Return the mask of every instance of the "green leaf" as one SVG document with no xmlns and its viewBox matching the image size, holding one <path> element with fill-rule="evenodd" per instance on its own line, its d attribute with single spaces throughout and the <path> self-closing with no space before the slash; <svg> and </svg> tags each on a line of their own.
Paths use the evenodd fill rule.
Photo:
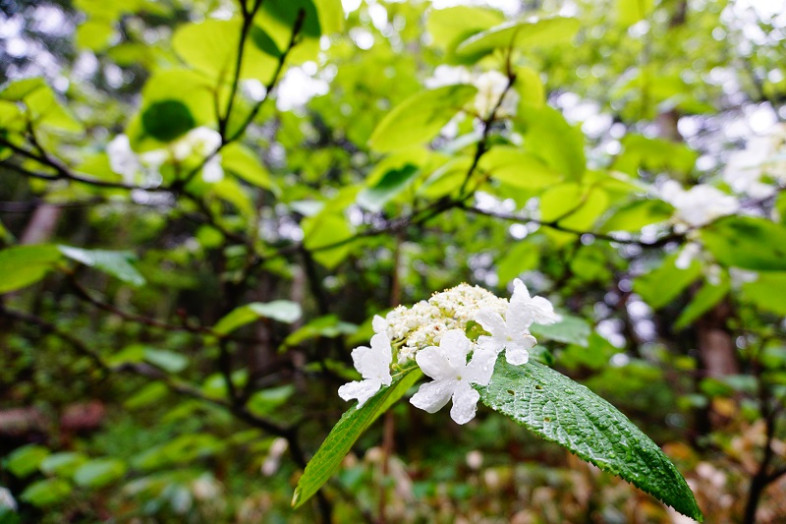
<svg viewBox="0 0 786 524">
<path fill-rule="evenodd" d="M 369 146 L 374 150 L 380 152 L 388 152 L 430 141 L 462 108 L 477 93 L 477 89 L 472 85 L 456 84 L 429 90 L 413 95 L 391 110 L 376 127 L 369 141 Z"/>
<path fill-rule="evenodd" d="M 268 318 L 286 323 L 293 323 L 301 317 L 302 312 L 299 304 L 286 300 L 278 300 L 265 303 L 257 302 L 251 303 L 238 307 L 226 315 L 215 324 L 213 331 L 220 335 L 225 335 L 249 323 L 257 320 L 261 318 Z"/>
<path fill-rule="evenodd" d="M 155 382 L 148 384 L 137 391 L 122 404 L 127 409 L 138 409 L 158 402 L 166 396 L 169 391 L 166 385 L 161 382 Z"/>
<path fill-rule="evenodd" d="M 264 189 L 273 189 L 274 185 L 267 170 L 260 161 L 259 156 L 247 147 L 239 143 L 235 142 L 229 144 L 221 150 L 221 163 L 224 170 L 231 172 L 240 178 L 251 184 Z"/>
<path fill-rule="evenodd" d="M 40 470 L 46 474 L 53 474 L 63 476 L 71 476 L 79 466 L 85 462 L 87 458 L 84 454 L 77 452 L 58 452 L 50 455 L 43 459 L 39 465 Z"/>
<path fill-rule="evenodd" d="M 334 268 L 346 258 L 350 251 L 350 240 L 353 236 L 352 230 L 344 216 L 337 213 L 326 211 L 304 219 L 301 224 L 304 235 L 304 247 L 313 252 L 314 258 L 321 264 L 330 269 Z"/>
<path fill-rule="evenodd" d="M 481 158 L 479 165 L 480 170 L 485 173 L 489 173 L 491 177 L 513 187 L 527 190 L 543 188 L 561 182 L 561 175 L 543 163 L 537 156 L 515 147 L 505 146 L 497 146 L 492 148 L 485 154 Z"/>
<path fill-rule="evenodd" d="M 477 388 L 482 403 L 514 420 L 542 438 L 560 445 L 603 470 L 619 476 L 672 507 L 683 514 L 700 521 L 703 517 L 686 482 L 669 459 L 654 442 L 613 406 L 587 388 L 552 369 L 534 361 L 524 366 L 511 366 L 503 359 L 499 359 L 491 383 L 486 387 Z"/>
<path fill-rule="evenodd" d="M 708 311 L 725 297 L 730 289 L 730 283 L 728 278 L 724 278 L 719 284 L 713 285 L 708 282 L 699 290 L 685 309 L 684 308 L 674 325 L 675 329 L 680 330 L 685 328 Z"/>
<path fill-rule="evenodd" d="M 16 449 L 8 457 L 5 462 L 5 468 L 18 477 L 26 477 L 35 471 L 46 457 L 50 454 L 50 450 L 43 446 L 30 444 Z"/>
<path fill-rule="evenodd" d="M 20 499 L 37 507 L 44 507 L 52 505 L 62 501 L 71 493 L 72 487 L 66 480 L 59 478 L 52 478 L 35 482 L 27 487 L 20 495 Z"/>
<path fill-rule="evenodd" d="M 78 486 L 93 488 L 99 488 L 119 479 L 125 474 L 127 468 L 125 463 L 121 460 L 113 458 L 101 458 L 88 461 L 77 469 L 74 474 L 74 480 Z"/>
<path fill-rule="evenodd" d="M 283 386 L 261 390 L 255 393 L 249 398 L 248 405 L 249 411 L 258 416 L 265 416 L 269 414 L 286 403 L 294 393 L 295 389 L 291 383 Z"/>
<path fill-rule="evenodd" d="M 41 77 L 32 77 L 10 81 L 4 84 L 2 90 L 0 90 L 0 99 L 17 102 L 22 100 L 34 91 L 47 87 L 45 80 Z"/>
<path fill-rule="evenodd" d="M 357 325 L 341 321 L 337 315 L 328 315 L 314 319 L 289 335 L 285 340 L 283 346 L 288 347 L 295 346 L 307 340 L 319 337 L 334 338 L 343 335 L 347 335 L 355 333 L 359 329 Z"/>
<path fill-rule="evenodd" d="M 602 232 L 622 231 L 635 232 L 640 232 L 643 227 L 649 225 L 662 222 L 668 220 L 673 213 L 673 207 L 663 201 L 655 199 L 648 199 L 633 201 L 621 207 L 604 222 L 601 228 Z"/>
<path fill-rule="evenodd" d="M 778 314 L 782 316 L 786 315 L 786 295 L 783 291 L 786 287 L 786 273 L 776 272 L 769 273 L 760 273 L 755 281 L 746 283 L 741 287 L 740 294 L 742 299 L 751 303 L 762 310 Z"/>
<path fill-rule="evenodd" d="M 701 239 L 704 245 L 722 265 L 745 269 L 771 271 L 786 271 L 786 227 L 762 218 L 736 216 L 722 219 L 701 230 Z"/>
<path fill-rule="evenodd" d="M 84 22 L 77 27 L 75 42 L 78 48 L 94 51 L 101 51 L 107 48 L 115 34 L 115 30 L 113 24 L 106 20 L 96 19 L 92 19 Z"/>
<path fill-rule="evenodd" d="M 410 368 L 394 378 L 392 384 L 378 392 L 359 409 L 356 406 L 347 411 L 333 428 L 307 466 L 296 487 L 292 502 L 294 508 L 299 507 L 312 497 L 329 479 L 338 469 L 343 459 L 363 432 L 382 414 L 404 395 L 407 391 L 422 375 L 419 368 Z"/>
<path fill-rule="evenodd" d="M 618 23 L 623 26 L 630 26 L 650 15 L 654 8 L 654 0 L 617 0 L 616 5 Z"/>
<path fill-rule="evenodd" d="M 544 192 L 540 200 L 541 218 L 546 222 L 555 222 L 562 226 L 581 231 L 590 231 L 597 218 L 607 209 L 609 201 L 608 194 L 604 191 L 596 187 L 585 187 L 572 183 L 566 183 L 553 186 Z"/>
<path fill-rule="evenodd" d="M 381 211 L 385 204 L 394 198 L 408 187 L 412 182 L 420 173 L 417 166 L 411 164 L 407 164 L 400 168 L 388 170 L 373 186 L 363 190 L 358 194 L 357 199 L 359 205 L 370 211 L 375 212 Z"/>
<path fill-rule="evenodd" d="M 456 53 L 460 56 L 472 55 L 476 56 L 490 53 L 498 49 L 505 49 L 540 47 L 569 43 L 573 38 L 581 25 L 577 19 L 562 17 L 551 17 L 532 21 L 517 21 L 507 22 L 469 37 L 456 48 Z"/>
<path fill-rule="evenodd" d="M 42 279 L 61 257 L 60 253 L 56 247 L 51 245 L 30 245 L 28 246 L 15 246 L 0 251 L 0 293 L 5 293 L 26 287 Z"/>
<path fill-rule="evenodd" d="M 497 261 L 497 275 L 501 284 L 505 284 L 517 277 L 522 273 L 536 268 L 540 259 L 540 251 L 539 247 L 531 242 L 523 241 L 519 241 L 505 250 L 503 256 Z"/>
<path fill-rule="evenodd" d="M 457 58 L 455 54 L 456 47 L 462 42 L 473 35 L 497 25 L 505 21 L 505 17 L 500 11 L 479 7 L 459 6 L 432 10 L 428 16 L 426 28 L 433 40 L 434 44 L 445 50 L 449 62 L 455 62 Z M 476 59 L 481 57 L 471 57 Z"/>
<path fill-rule="evenodd" d="M 172 44 L 177 54 L 191 67 L 223 83 L 229 83 L 235 74 L 239 41 L 241 33 L 242 20 L 237 17 L 229 20 L 208 19 L 200 22 L 183 25 L 175 33 L 172 39 Z M 280 53 L 279 49 L 270 37 L 261 27 L 253 26 L 244 47 L 244 55 L 240 73 L 240 79 L 253 78 L 266 84 L 270 81 L 275 70 Z"/>
<path fill-rule="evenodd" d="M 628 134 L 620 141 L 624 151 L 616 157 L 612 166 L 614 170 L 625 172 L 633 176 L 638 176 L 640 167 L 654 172 L 669 171 L 684 174 L 690 173 L 694 166 L 699 154 L 683 143 L 679 143 L 660 138 L 654 138 L 636 134 Z"/>
<path fill-rule="evenodd" d="M 187 367 L 188 363 L 187 357 L 173 351 L 150 348 L 145 347 L 144 350 L 144 360 L 170 373 L 178 373 Z"/>
<path fill-rule="evenodd" d="M 59 244 L 58 248 L 61 253 L 67 257 L 88 266 L 98 269 L 134 286 L 140 286 L 145 284 L 145 280 L 139 272 L 129 263 L 137 258 L 132 252 L 127 251 L 88 250 Z"/>
<path fill-rule="evenodd" d="M 196 126 L 196 121 L 187 105 L 179 100 L 172 99 L 157 101 L 149 105 L 141 114 L 141 122 L 147 134 L 162 142 L 169 142 L 183 135 Z"/>
<path fill-rule="evenodd" d="M 701 264 L 694 259 L 686 270 L 678 269 L 675 264 L 678 254 L 675 253 L 665 258 L 657 269 L 648 271 L 634 280 L 633 288 L 635 292 L 639 294 L 645 302 L 655 309 L 660 309 L 669 303 L 681 293 L 691 283 L 701 276 Z"/>
<path fill-rule="evenodd" d="M 557 323 L 548 325 L 533 324 L 530 330 L 534 336 L 569 344 L 576 344 L 586 348 L 591 331 L 590 325 L 586 321 L 579 317 L 563 314 L 561 321 Z"/>
<path fill-rule="evenodd" d="M 579 126 L 571 126 L 559 111 L 547 105 L 541 107 L 533 106 L 520 106 L 519 117 L 515 122 L 516 127 L 524 134 L 524 146 L 525 150 L 541 159 L 548 166 L 569 179 L 580 180 L 586 169 L 586 162 L 584 150 L 585 138 Z"/>
</svg>

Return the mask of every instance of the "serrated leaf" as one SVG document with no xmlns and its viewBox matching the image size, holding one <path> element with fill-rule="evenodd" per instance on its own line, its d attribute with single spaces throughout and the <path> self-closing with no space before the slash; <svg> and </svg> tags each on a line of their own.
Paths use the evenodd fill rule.
<svg viewBox="0 0 786 524">
<path fill-rule="evenodd" d="M 85 463 L 76 470 L 74 474 L 74 480 L 77 485 L 84 487 L 97 488 L 108 484 L 122 477 L 126 471 L 126 465 L 122 460 L 111 458 L 100 458 L 91 460 Z"/>
<path fill-rule="evenodd" d="M 745 269 L 771 271 L 786 271 L 786 227 L 762 218 L 752 217 L 735 216 L 722 219 L 701 230 L 701 239 L 704 245 L 716 258 L 723 265 Z"/>
<path fill-rule="evenodd" d="M 539 339 L 541 338 L 569 344 L 576 344 L 586 348 L 591 331 L 590 325 L 586 321 L 579 317 L 562 314 L 562 319 L 558 323 L 547 325 L 533 324 L 530 329 L 531 333 Z"/>
<path fill-rule="evenodd" d="M 103 271 L 125 282 L 137 286 L 145 285 L 145 280 L 139 272 L 129 263 L 137 258 L 132 252 L 127 251 L 88 250 L 59 244 L 58 248 L 61 253 L 67 257 L 83 264 Z"/>
<path fill-rule="evenodd" d="M 369 139 L 369 144 L 372 149 L 379 152 L 388 152 L 428 142 L 448 123 L 478 91 L 473 85 L 457 84 L 437 88 L 413 95 L 391 110 L 379 123 Z"/>
<path fill-rule="evenodd" d="M 300 305 L 294 302 L 286 300 L 278 300 L 265 303 L 257 302 L 246 304 L 235 309 L 226 315 L 215 324 L 213 331 L 218 334 L 223 335 L 227 334 L 249 323 L 262 318 L 268 318 L 286 323 L 292 323 L 299 319 L 302 313 Z"/>
<path fill-rule="evenodd" d="M 57 503 L 65 499 L 72 492 L 72 487 L 66 480 L 59 478 L 52 478 L 35 482 L 27 487 L 20 495 L 20 499 L 37 507 L 46 507 Z"/>
<path fill-rule="evenodd" d="M 360 409 L 354 407 L 347 411 L 333 428 L 306 467 L 296 487 L 292 502 L 294 508 L 299 507 L 312 497 L 329 479 L 338 469 L 343 459 L 363 432 L 383 413 L 404 395 L 407 391 L 423 374 L 418 368 L 412 368 L 395 377 L 391 385 L 381 390 L 364 404 Z"/>
<path fill-rule="evenodd" d="M 0 251 L 0 292 L 4 293 L 17 290 L 32 284 L 42 279 L 61 257 L 60 253 L 54 245 L 29 245 L 27 246 L 15 246 Z"/>
<path fill-rule="evenodd" d="M 544 439 L 558 444 L 603 470 L 619 476 L 684 514 L 701 522 L 703 517 L 685 480 L 661 449 L 618 410 L 584 386 L 548 367 L 536 362 L 531 362 L 524 366 L 511 366 L 503 359 L 499 359 L 492 380 L 488 386 L 478 388 L 481 402 L 492 409 L 507 416 Z"/>
</svg>

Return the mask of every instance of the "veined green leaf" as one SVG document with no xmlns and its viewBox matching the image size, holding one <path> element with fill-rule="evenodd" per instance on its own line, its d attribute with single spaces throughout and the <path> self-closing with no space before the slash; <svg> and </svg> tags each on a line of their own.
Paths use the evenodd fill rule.
<svg viewBox="0 0 786 524">
<path fill-rule="evenodd" d="M 338 469 L 343 459 L 360 436 L 376 419 L 402 397 L 406 392 L 423 374 L 416 366 L 395 377 L 391 385 L 381 390 L 360 408 L 354 407 L 347 411 L 333 428 L 307 466 L 297 485 L 292 502 L 292 507 L 299 507 L 312 497 Z"/>
<path fill-rule="evenodd" d="M 503 359 L 499 359 L 491 383 L 486 387 L 478 387 L 481 403 L 507 416 L 544 439 L 558 444 L 603 470 L 617 475 L 664 502 L 683 514 L 700 521 L 703 517 L 685 480 L 661 449 L 618 410 L 584 386 L 548 367 L 536 362 L 531 362 L 524 366 L 511 366 Z"/>
<path fill-rule="evenodd" d="M 391 110 L 376 127 L 369 141 L 369 145 L 375 150 L 381 152 L 388 152 L 427 142 L 435 136 L 462 108 L 478 91 L 473 85 L 457 84 L 437 88 L 413 95 Z"/>
</svg>

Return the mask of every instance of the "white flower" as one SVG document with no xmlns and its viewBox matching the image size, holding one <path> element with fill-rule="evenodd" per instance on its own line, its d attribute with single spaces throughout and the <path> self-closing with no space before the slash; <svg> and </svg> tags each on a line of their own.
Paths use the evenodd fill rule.
<svg viewBox="0 0 786 524">
<path fill-rule="evenodd" d="M 768 176 L 780 182 L 786 182 L 786 157 L 783 153 L 786 148 L 786 124 L 781 123 L 774 126 L 765 135 L 752 137 L 748 141 L 744 150 L 735 152 L 730 155 L 723 175 L 724 179 L 736 193 L 744 193 L 756 199 L 762 199 L 772 196 L 776 191 L 776 187 L 761 180 L 762 176 Z"/>
<path fill-rule="evenodd" d="M 675 232 L 684 233 L 690 229 L 706 225 L 720 217 L 732 214 L 738 211 L 739 203 L 736 198 L 723 192 L 716 188 L 705 184 L 700 184 L 692 187 L 686 191 L 675 180 L 669 180 L 661 187 L 660 194 L 662 199 L 672 205 L 675 209 L 672 219 L 675 223 Z"/>
<path fill-rule="evenodd" d="M 112 171 L 123 176 L 123 180 L 127 183 L 133 183 L 137 174 L 141 171 L 141 165 L 136 155 L 130 145 L 130 141 L 127 135 L 121 134 L 113 139 L 106 147 L 106 151 Z"/>
<path fill-rule="evenodd" d="M 392 381 L 389 368 L 392 360 L 391 346 L 389 337 L 384 333 L 377 333 L 371 339 L 371 347 L 361 346 L 352 350 L 352 357 L 354 365 L 364 380 L 350 382 L 340 387 L 338 391 L 339 396 L 346 401 L 354 398 L 358 399 L 358 407 L 362 406 L 371 397 L 383 386 L 389 386 Z"/>
<path fill-rule="evenodd" d="M 701 245 L 696 242 L 689 242 L 683 247 L 675 262 L 675 266 L 682 271 L 688 269 L 693 261 L 701 259 Z"/>
<path fill-rule="evenodd" d="M 222 142 L 220 134 L 216 131 L 207 127 L 202 126 L 193 129 L 177 140 L 171 145 L 173 157 L 178 161 L 182 161 L 194 154 L 203 157 L 213 154 L 220 146 Z"/>
<path fill-rule="evenodd" d="M 529 351 L 538 341 L 528 332 L 532 323 L 551 324 L 560 320 L 560 316 L 554 312 L 552 304 L 546 299 L 542 297 L 531 297 L 525 284 L 519 279 L 514 279 L 514 291 L 504 318 L 497 312 L 487 309 L 482 309 L 474 317 L 491 336 L 481 335 L 478 339 L 478 344 L 485 350 L 498 354 L 504 349 L 506 353 L 506 360 L 513 365 L 527 364 L 529 357 Z"/>
<path fill-rule="evenodd" d="M 425 84 L 427 88 L 432 89 L 445 86 L 457 84 L 467 84 L 472 83 L 472 74 L 465 68 L 460 66 L 438 65 L 432 77 L 426 79 Z"/>
<path fill-rule="evenodd" d="M 478 88 L 478 92 L 475 98 L 474 107 L 481 118 L 487 118 L 491 113 L 504 93 L 504 98 L 501 103 L 496 115 L 501 117 L 515 115 L 518 103 L 518 94 L 514 91 L 510 89 L 506 91 L 509 81 L 508 77 L 497 71 L 489 71 L 480 75 L 473 83 Z"/>
<path fill-rule="evenodd" d="M 430 346 L 419 351 L 416 355 L 416 360 L 424 374 L 435 380 L 422 385 L 410 401 L 413 405 L 430 413 L 435 413 L 447 404 L 452 399 L 451 417 L 457 424 L 465 424 L 475 416 L 479 394 L 470 384 L 487 385 L 491 377 L 496 354 L 479 349 L 475 351 L 471 360 L 467 364 L 467 357 L 471 348 L 471 343 L 461 330 L 450 330 L 442 336 L 439 347 Z"/>
</svg>

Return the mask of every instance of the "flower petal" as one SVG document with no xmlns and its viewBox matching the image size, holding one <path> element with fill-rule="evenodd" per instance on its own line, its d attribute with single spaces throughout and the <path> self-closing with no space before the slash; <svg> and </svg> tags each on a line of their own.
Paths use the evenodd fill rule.
<svg viewBox="0 0 786 524">
<path fill-rule="evenodd" d="M 379 334 L 380 333 L 387 333 L 388 327 L 388 322 L 382 317 L 378 315 L 374 315 L 372 322 L 372 327 L 374 332 Z"/>
<path fill-rule="evenodd" d="M 440 347 L 430 346 L 418 351 L 415 356 L 417 364 L 426 375 L 436 380 L 445 379 L 454 377 L 454 370 L 450 369 L 450 364 Z"/>
<path fill-rule="evenodd" d="M 379 390 L 381 385 L 379 382 L 372 380 L 365 380 L 361 381 L 354 381 L 343 385 L 339 388 L 338 393 L 343 400 L 348 401 L 354 398 L 358 399 L 358 403 L 357 407 L 361 406 Z"/>
<path fill-rule="evenodd" d="M 466 380 L 472 383 L 485 386 L 489 383 L 494 370 L 498 354 L 498 351 L 490 351 L 481 347 L 477 347 L 474 351 L 472 359 L 467 365 L 465 370 L 462 376 L 466 377 Z"/>
<path fill-rule="evenodd" d="M 529 358 L 529 354 L 528 350 L 521 346 L 516 345 L 506 348 L 506 358 L 508 363 L 512 365 L 522 365 L 527 363 Z"/>
<path fill-rule="evenodd" d="M 437 380 L 421 385 L 418 391 L 410 400 L 411 404 L 430 413 L 434 413 L 447 404 L 451 397 L 456 384 L 455 380 Z"/>
<path fill-rule="evenodd" d="M 453 404 L 450 413 L 452 419 L 459 424 L 465 424 L 474 418 L 477 410 L 477 403 L 479 399 L 479 393 L 466 383 L 462 383 L 456 390 L 452 397 Z"/>
<path fill-rule="evenodd" d="M 462 330 L 454 329 L 446 332 L 442 337 L 440 343 L 440 349 L 447 360 L 450 366 L 454 370 L 458 370 L 463 369 L 466 365 L 466 361 L 470 348 L 470 342 Z"/>
<path fill-rule="evenodd" d="M 482 309 L 476 313 L 475 320 L 487 331 L 493 336 L 498 337 L 504 337 L 507 332 L 505 322 L 499 314 L 489 309 Z"/>
</svg>

